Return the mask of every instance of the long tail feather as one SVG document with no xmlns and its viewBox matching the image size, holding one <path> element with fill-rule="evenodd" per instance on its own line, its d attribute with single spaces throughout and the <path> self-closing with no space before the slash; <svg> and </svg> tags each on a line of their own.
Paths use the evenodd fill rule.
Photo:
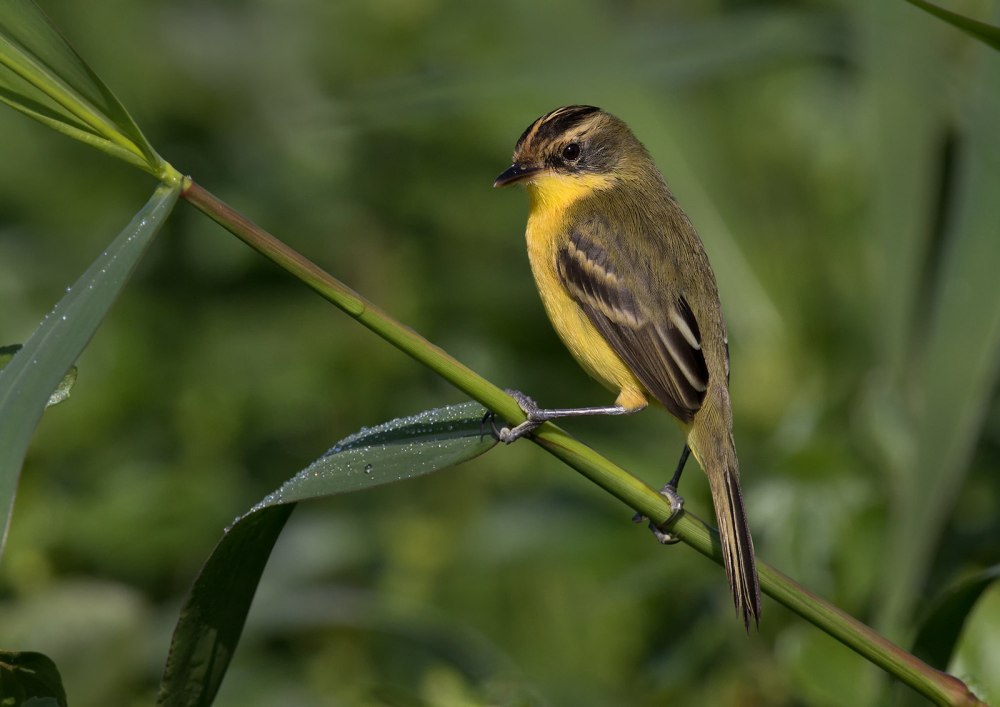
<svg viewBox="0 0 1000 707">
<path fill-rule="evenodd" d="M 755 562 L 753 545 L 739 482 L 739 470 L 735 465 L 727 465 L 720 469 L 707 472 L 714 504 L 726 572 L 733 595 L 736 610 L 741 615 L 748 630 L 752 619 L 755 625 L 759 623 L 761 608 L 761 595 Z"/>
<path fill-rule="evenodd" d="M 731 433 L 731 416 L 727 391 L 718 388 L 696 417 L 690 431 L 688 441 L 692 451 L 708 477 L 717 522 L 725 568 L 737 611 L 741 615 L 748 631 L 751 621 L 758 626 L 761 610 L 761 596 L 752 540 L 740 486 L 739 465 Z"/>
</svg>

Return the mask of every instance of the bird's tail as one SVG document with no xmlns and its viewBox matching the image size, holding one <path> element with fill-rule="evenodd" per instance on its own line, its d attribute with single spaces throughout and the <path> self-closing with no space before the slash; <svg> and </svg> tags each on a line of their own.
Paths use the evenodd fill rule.
<svg viewBox="0 0 1000 707">
<path fill-rule="evenodd" d="M 691 430 L 689 441 L 692 451 L 708 477 L 717 522 L 725 568 L 737 611 L 741 615 L 748 631 L 751 621 L 758 625 L 761 611 L 761 596 L 755 561 L 753 544 L 739 482 L 739 465 L 731 433 L 727 404 L 723 412 L 703 409 Z"/>
</svg>

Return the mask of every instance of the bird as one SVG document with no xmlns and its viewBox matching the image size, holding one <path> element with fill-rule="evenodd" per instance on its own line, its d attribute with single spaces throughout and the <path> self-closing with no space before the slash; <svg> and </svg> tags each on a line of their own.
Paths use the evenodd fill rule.
<svg viewBox="0 0 1000 707">
<path fill-rule="evenodd" d="M 494 186 L 525 185 L 530 204 L 526 230 L 528 260 L 545 310 L 558 336 L 585 371 L 617 395 L 613 405 L 578 408 L 543 408 L 522 392 L 510 390 L 527 418 L 521 425 L 499 429 L 500 440 L 508 444 L 531 432 L 545 421 L 584 415 L 619 415 L 635 413 L 652 403 L 664 407 L 678 421 L 686 440 L 674 476 L 662 490 L 677 514 L 684 503 L 675 490 L 688 455 L 692 453 L 708 478 L 721 544 L 722 556 L 736 611 L 748 632 L 751 622 L 759 627 L 761 598 L 752 539 L 740 484 L 739 463 L 732 434 L 732 410 L 729 391 L 729 346 L 716 280 L 701 240 L 648 152 L 624 121 L 592 105 L 569 105 L 547 112 L 528 126 L 516 142 L 511 165 L 496 178 Z M 654 529 L 663 542 L 674 540 L 667 531 Z"/>
</svg>

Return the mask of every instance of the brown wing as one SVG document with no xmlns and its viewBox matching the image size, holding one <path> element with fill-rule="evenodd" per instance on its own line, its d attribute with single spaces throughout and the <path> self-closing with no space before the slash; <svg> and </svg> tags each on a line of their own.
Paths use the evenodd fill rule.
<svg viewBox="0 0 1000 707">
<path fill-rule="evenodd" d="M 606 250 L 586 234 L 584 228 L 572 232 L 568 244 L 557 252 L 557 270 L 564 285 L 595 326 L 650 393 L 676 417 L 689 424 L 701 405 L 708 385 L 708 371 L 702 348 L 698 323 L 687 301 L 679 294 L 655 311 L 645 304 L 655 299 L 632 291 L 619 275 Z M 636 264 L 636 273 L 644 269 Z"/>
</svg>

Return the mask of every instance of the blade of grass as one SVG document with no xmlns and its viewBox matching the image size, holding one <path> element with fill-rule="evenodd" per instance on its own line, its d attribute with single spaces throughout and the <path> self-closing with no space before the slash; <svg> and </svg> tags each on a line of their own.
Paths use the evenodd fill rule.
<svg viewBox="0 0 1000 707">
<path fill-rule="evenodd" d="M 215 697 L 240 638 L 258 583 L 279 535 L 298 501 L 361 490 L 446 469 L 478 456 L 497 444 L 491 434 L 483 434 L 482 420 L 486 410 L 477 403 L 464 403 L 393 421 L 360 432 L 345 439 L 234 522 L 222 538 L 195 581 L 176 625 L 157 703 L 171 707 L 208 706 Z"/>
<path fill-rule="evenodd" d="M 32 0 L 5 0 L 0 6 L 0 100 L 40 122 L 126 161 L 166 181 L 178 181 L 180 176 L 155 151 L 118 99 L 73 49 Z"/>
<path fill-rule="evenodd" d="M 190 203 L 246 243 L 390 343 L 512 423 L 525 419 L 516 402 L 506 393 L 389 315 L 192 181 L 188 182 L 182 195 Z M 981 704 L 962 682 L 923 663 L 861 623 L 803 589 L 776 570 L 759 561 L 762 591 L 878 666 L 938 704 L 965 705 Z M 670 506 L 664 497 L 620 467 L 550 423 L 543 424 L 533 438 L 536 443 L 635 510 L 661 525 L 670 517 Z M 669 529 L 683 541 L 721 566 L 722 556 L 717 533 L 690 513 L 684 511 Z"/>
<path fill-rule="evenodd" d="M 911 4 L 942 20 L 964 32 L 970 36 L 1000 51 L 1000 28 L 947 10 L 924 0 L 906 0 Z"/>
<path fill-rule="evenodd" d="M 52 394 L 100 325 L 139 261 L 175 204 L 180 187 L 161 185 L 114 241 L 89 267 L 45 318 L 35 332 L 7 365 L 0 370 L 0 529 L 0 554 L 5 543 L 22 463 L 34 430 Z"/>
<path fill-rule="evenodd" d="M 78 374 L 78 370 L 76 366 L 72 366 L 53 392 L 46 404 L 46 408 L 53 406 L 66 400 L 70 395 L 72 388 L 75 384 Z M 20 345 L 0 346 L 0 371 L 13 359 L 13 356 L 23 347 Z"/>
<path fill-rule="evenodd" d="M 0 74 L 0 100 L 16 110 L 45 125 L 72 138 L 89 145 L 142 169 L 149 171 L 147 163 L 136 155 L 134 151 L 125 148 L 112 142 L 103 136 L 96 134 L 85 126 L 81 125 L 67 116 L 63 116 L 42 104 L 27 97 L 26 91 L 13 89 L 4 84 L 4 77 Z"/>
<path fill-rule="evenodd" d="M 877 158 L 873 159 L 873 194 L 868 226 L 873 270 L 870 297 L 874 307 L 872 339 L 882 346 L 881 357 L 886 374 L 879 378 L 891 380 L 905 375 L 911 354 L 913 329 L 922 319 L 920 292 L 932 236 L 928 228 L 939 184 L 940 155 L 932 146 L 938 145 L 950 117 L 948 104 L 938 99 L 943 89 L 935 69 L 939 56 L 945 55 L 946 28 L 926 20 L 899 3 L 879 3 L 860 4 L 856 11 L 862 14 L 863 25 L 879 29 L 861 35 L 866 42 L 864 54 L 869 57 L 862 86 L 868 95 L 863 104 L 873 106 L 868 119 L 869 143 Z M 876 436 L 891 437 L 891 431 L 882 431 L 884 415 L 871 415 Z M 906 469 L 895 469 L 903 478 L 896 483 L 905 483 Z M 913 46 L 928 47 L 929 51 L 913 52 Z M 892 400 L 882 403 L 887 406 L 900 404 Z"/>
</svg>

